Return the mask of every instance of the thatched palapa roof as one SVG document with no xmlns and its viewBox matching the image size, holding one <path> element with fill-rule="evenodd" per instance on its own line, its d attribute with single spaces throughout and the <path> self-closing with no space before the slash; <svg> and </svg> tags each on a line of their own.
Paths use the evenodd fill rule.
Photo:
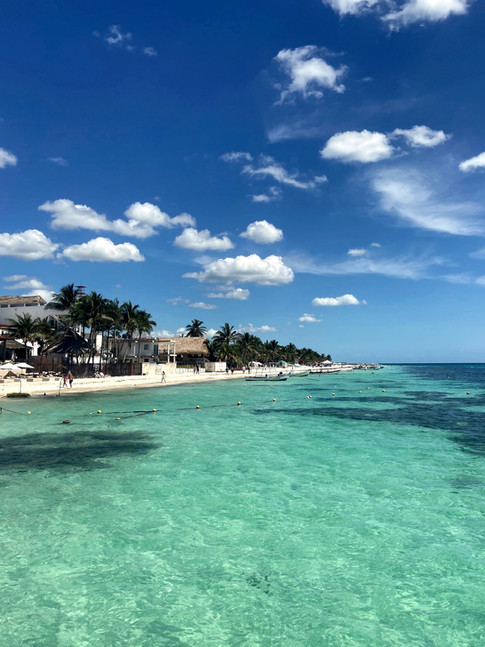
<svg viewBox="0 0 485 647">
<path fill-rule="evenodd" d="M 0 295 L 0 305 L 7 305 L 13 307 L 17 306 L 34 305 L 45 305 L 46 302 L 40 295 L 26 296 Z"/>
<path fill-rule="evenodd" d="M 175 346 L 175 351 L 177 355 L 209 356 L 209 353 L 206 344 L 207 338 L 201 337 L 160 337 L 155 340 L 159 345 L 159 351 L 167 351 L 169 341 L 172 353 L 174 344 Z"/>
</svg>

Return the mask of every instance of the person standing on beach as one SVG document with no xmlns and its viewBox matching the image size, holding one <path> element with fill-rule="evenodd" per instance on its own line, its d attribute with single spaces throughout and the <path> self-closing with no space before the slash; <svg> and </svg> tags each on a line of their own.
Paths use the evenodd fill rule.
<svg viewBox="0 0 485 647">
<path fill-rule="evenodd" d="M 165 371 L 162 371 L 161 378 L 161 383 L 166 383 L 167 379 L 166 381 L 166 376 Z"/>
<path fill-rule="evenodd" d="M 67 387 L 67 376 L 68 375 L 64 374 L 62 379 L 63 381 L 62 385 L 64 389 L 65 388 Z"/>
<path fill-rule="evenodd" d="M 69 382 L 69 388 L 71 388 L 72 390 L 73 382 L 73 375 L 71 371 L 69 371 L 67 378 Z"/>
</svg>

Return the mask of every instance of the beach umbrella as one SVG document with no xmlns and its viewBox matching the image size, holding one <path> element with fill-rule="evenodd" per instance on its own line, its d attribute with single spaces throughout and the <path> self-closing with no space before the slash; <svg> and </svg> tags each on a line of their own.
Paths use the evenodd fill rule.
<svg viewBox="0 0 485 647">
<path fill-rule="evenodd" d="M 16 366 L 17 368 L 26 369 L 30 369 L 34 370 L 35 367 L 32 366 L 24 362 L 19 362 L 21 363 L 17 363 Z"/>
<path fill-rule="evenodd" d="M 12 364 L 11 362 L 7 362 L 0 366 L 0 370 L 14 370 L 19 368 L 17 364 Z"/>
</svg>

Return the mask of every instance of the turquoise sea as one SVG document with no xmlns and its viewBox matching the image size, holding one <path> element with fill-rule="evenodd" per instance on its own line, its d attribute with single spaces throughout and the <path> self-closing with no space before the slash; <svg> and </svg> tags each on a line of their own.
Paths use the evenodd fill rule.
<svg viewBox="0 0 485 647">
<path fill-rule="evenodd" d="M 0 423 L 0 645 L 4 647 L 218 647 L 484 646 L 485 638 L 485 365 L 403 365 L 345 374 L 309 376 L 275 384 L 234 381 L 96 394 L 72 394 L 20 401 L 1 400 Z"/>
</svg>

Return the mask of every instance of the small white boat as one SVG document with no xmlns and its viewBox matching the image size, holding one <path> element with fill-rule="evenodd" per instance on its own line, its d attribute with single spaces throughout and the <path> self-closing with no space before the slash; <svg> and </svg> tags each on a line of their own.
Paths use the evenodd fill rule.
<svg viewBox="0 0 485 647">
<path fill-rule="evenodd" d="M 267 375 L 269 374 L 261 375 L 257 375 L 244 378 L 247 381 L 286 381 L 288 378 L 288 374 L 280 373 L 276 375 Z"/>
</svg>

